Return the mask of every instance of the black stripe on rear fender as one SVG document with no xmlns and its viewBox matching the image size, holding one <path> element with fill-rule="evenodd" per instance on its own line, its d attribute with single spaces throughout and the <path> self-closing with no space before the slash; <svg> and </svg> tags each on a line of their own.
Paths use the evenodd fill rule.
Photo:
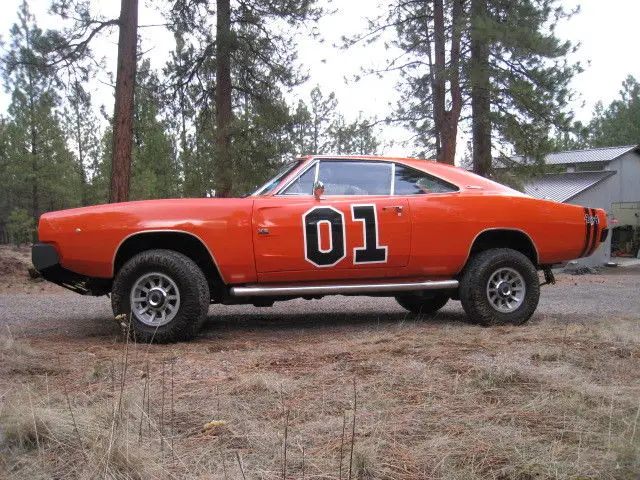
<svg viewBox="0 0 640 480">
<path fill-rule="evenodd" d="M 591 209 L 591 219 L 590 223 L 592 224 L 592 232 L 591 245 L 588 251 L 586 256 L 590 256 L 594 253 L 596 246 L 596 241 L 598 236 L 599 230 L 598 225 L 599 227 L 599 220 L 597 216 L 597 213 L 595 209 Z"/>
<path fill-rule="evenodd" d="M 588 220 L 589 212 L 588 208 L 585 207 L 584 210 L 585 232 L 585 237 L 584 244 L 583 248 L 578 257 L 579 258 L 584 257 L 586 253 L 589 246 L 590 234 L 590 225 Z"/>
</svg>

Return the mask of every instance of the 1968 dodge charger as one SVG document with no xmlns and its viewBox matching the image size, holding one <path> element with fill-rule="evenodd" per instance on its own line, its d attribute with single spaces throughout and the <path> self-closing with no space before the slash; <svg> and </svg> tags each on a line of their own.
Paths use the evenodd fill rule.
<svg viewBox="0 0 640 480">
<path fill-rule="evenodd" d="M 605 211 L 535 199 L 504 186 L 455 167 L 428 161 L 402 158 L 313 156 L 295 160 L 250 197 L 230 199 L 216 198 L 156 200 L 103 205 L 46 213 L 39 220 L 39 242 L 33 246 L 32 262 L 46 279 L 83 294 L 102 295 L 110 293 L 114 313 L 130 315 L 132 330 L 139 341 L 171 342 L 195 337 L 212 303 L 271 306 L 273 302 L 299 297 L 311 299 L 333 294 L 350 295 L 393 296 L 402 307 L 417 314 L 433 314 L 451 299 L 460 301 L 470 321 L 483 325 L 526 323 L 537 307 L 541 284 L 553 282 L 551 265 L 591 254 L 608 235 Z"/>
</svg>

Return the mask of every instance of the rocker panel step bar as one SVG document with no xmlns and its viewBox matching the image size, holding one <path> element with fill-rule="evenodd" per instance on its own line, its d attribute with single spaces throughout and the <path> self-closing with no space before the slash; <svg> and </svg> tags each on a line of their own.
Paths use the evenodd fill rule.
<svg viewBox="0 0 640 480">
<path fill-rule="evenodd" d="M 232 287 L 230 291 L 232 296 L 244 297 L 267 296 L 294 296 L 311 295 L 334 294 L 348 294 L 353 293 L 415 291 L 422 290 L 439 290 L 454 289 L 458 287 L 459 283 L 457 280 L 442 280 L 440 281 L 433 281 L 402 283 L 355 284 L 345 285 L 321 285 L 299 286 L 240 286 Z"/>
</svg>

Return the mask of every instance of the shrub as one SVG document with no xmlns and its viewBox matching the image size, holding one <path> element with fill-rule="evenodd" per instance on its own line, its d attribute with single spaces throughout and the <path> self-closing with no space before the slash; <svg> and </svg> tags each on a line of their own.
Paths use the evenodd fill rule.
<svg viewBox="0 0 640 480">
<path fill-rule="evenodd" d="M 18 246 L 23 243 L 29 243 L 33 240 L 33 236 L 35 231 L 35 220 L 29 215 L 27 211 L 21 208 L 15 208 L 8 217 L 7 222 L 9 236 L 14 244 Z"/>
</svg>

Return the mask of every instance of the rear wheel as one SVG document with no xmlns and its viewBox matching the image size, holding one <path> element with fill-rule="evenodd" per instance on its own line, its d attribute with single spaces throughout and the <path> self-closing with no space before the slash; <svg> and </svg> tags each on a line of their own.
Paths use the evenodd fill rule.
<svg viewBox="0 0 640 480">
<path fill-rule="evenodd" d="M 433 315 L 447 303 L 450 297 L 449 294 L 437 292 L 413 292 L 395 296 L 396 301 L 404 308 L 412 313 L 424 315 Z"/>
<path fill-rule="evenodd" d="M 529 320 L 537 307 L 539 299 L 539 281 L 537 271 L 530 259 L 518 251 L 506 248 L 485 250 L 473 257 L 466 266 L 460 282 L 460 300 L 465 311 L 471 321 L 483 325 L 522 324 Z"/>
<path fill-rule="evenodd" d="M 115 315 L 126 314 L 131 320 L 131 333 L 137 341 L 164 343 L 191 339 L 196 336 L 207 315 L 209 304 L 209 291 L 205 276 L 198 266 L 189 258 L 182 254 L 169 250 L 157 250 L 144 251 L 130 259 L 119 271 L 113 283 L 112 296 L 112 307 Z"/>
</svg>

